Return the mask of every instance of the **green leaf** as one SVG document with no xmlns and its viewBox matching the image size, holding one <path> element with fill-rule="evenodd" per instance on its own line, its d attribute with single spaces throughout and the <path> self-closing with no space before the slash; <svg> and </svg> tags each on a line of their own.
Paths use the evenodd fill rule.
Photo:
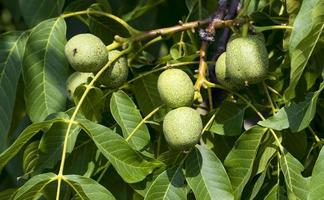
<svg viewBox="0 0 324 200">
<path fill-rule="evenodd" d="M 308 199 L 311 200 L 315 200 L 323 198 L 324 184 L 323 185 L 324 173 L 324 148 L 322 148 L 320 152 L 316 162 L 313 169 L 312 175 L 310 179 L 310 182 L 308 194 Z"/>
<path fill-rule="evenodd" d="M 51 128 L 46 132 L 44 134 L 40 141 L 39 148 L 39 161 L 35 171 L 40 171 L 47 168 L 53 168 L 61 158 L 64 141 L 68 125 L 66 122 L 58 122 L 54 124 L 53 124 Z M 68 144 L 66 152 L 71 153 L 74 147 L 78 134 L 80 131 L 80 127 L 73 125 L 71 128 L 68 138 Z"/>
<path fill-rule="evenodd" d="M 84 134 L 83 133 L 77 141 L 81 143 L 77 145 L 76 145 L 72 152 L 69 155 L 66 160 L 66 166 L 63 171 L 67 174 L 74 174 L 83 175 L 85 176 L 89 171 L 91 176 L 93 171 L 91 168 L 91 166 L 96 164 L 96 161 L 98 161 L 98 149 L 92 141 Z M 86 136 L 83 138 L 85 139 L 80 141 L 81 136 Z M 99 161 L 102 160 L 102 159 L 99 159 Z M 106 160 L 104 157 L 103 159 Z M 100 167 L 102 166 L 97 166 Z"/>
<path fill-rule="evenodd" d="M 2 200 L 8 199 L 12 199 L 12 197 L 15 193 L 17 190 L 18 189 L 12 188 L 8 189 L 7 189 L 0 192 L 0 199 L 4 199 Z"/>
<path fill-rule="evenodd" d="M 63 179 L 69 185 L 70 185 L 77 194 L 81 199 L 98 200 L 100 199 L 105 200 L 113 200 L 115 199 L 113 195 L 104 187 L 97 182 L 92 179 L 85 177 L 77 175 L 65 175 Z"/>
<path fill-rule="evenodd" d="M 286 199 L 286 196 L 283 195 L 283 192 L 281 192 L 281 189 L 279 185 L 277 184 L 275 185 L 274 185 L 267 195 L 266 195 L 264 199 L 267 200 L 277 200 Z"/>
<path fill-rule="evenodd" d="M 81 113 L 88 119 L 92 121 L 100 122 L 104 105 L 104 99 L 102 90 L 98 88 L 94 87 L 92 87 L 85 98 L 80 108 Z M 77 105 L 86 89 L 86 88 L 87 87 L 84 85 L 77 87 L 74 93 L 74 100 L 76 105 Z"/>
<path fill-rule="evenodd" d="M 0 154 L 0 172 L 2 171 L 3 167 L 7 164 L 9 160 L 15 156 L 31 138 L 43 129 L 49 129 L 52 125 L 54 123 L 59 121 L 63 121 L 63 119 L 57 118 L 49 120 L 43 122 L 35 123 L 27 127 L 19 136 L 10 147 Z"/>
<path fill-rule="evenodd" d="M 38 162 L 39 155 L 38 152 L 39 141 L 37 140 L 29 144 L 26 148 L 24 152 L 23 159 L 23 170 L 25 174 L 33 171 Z"/>
<path fill-rule="evenodd" d="M 235 198 L 240 199 L 243 190 L 245 186 L 249 180 L 252 173 L 253 166 L 257 153 L 262 137 L 268 129 L 258 126 L 254 126 L 243 133 L 236 142 L 233 148 L 225 159 L 224 164 L 229 176 L 234 190 Z"/>
<path fill-rule="evenodd" d="M 136 100 L 140 110 L 145 116 L 147 115 L 154 109 L 163 104 L 162 103 L 162 102 L 159 94 L 157 89 L 157 85 L 158 75 L 156 74 L 152 74 L 143 77 L 135 81 L 133 84 L 132 90 L 135 95 Z M 166 112 L 163 108 L 155 114 L 153 118 L 157 120 L 158 121 L 162 121 L 163 118 Z"/>
<path fill-rule="evenodd" d="M 135 104 L 127 94 L 120 90 L 119 92 L 114 92 L 111 98 L 110 103 L 110 107 L 111 113 L 118 124 L 122 128 L 123 136 L 126 138 L 130 137 L 130 135 L 138 125 L 143 120 L 141 115 Z M 148 145 L 150 141 L 150 137 L 149 132 L 147 127 L 145 123 L 139 127 L 133 134 L 129 140 L 128 138 L 128 142 L 135 150 L 142 150 Z"/>
<path fill-rule="evenodd" d="M 295 97 L 295 90 L 298 82 L 310 58 L 324 28 L 324 4 L 322 0 L 306 0 L 308 1 L 303 1 L 301 7 L 297 16 L 294 22 L 294 27 L 290 37 L 289 46 L 289 51 L 291 59 L 290 83 L 288 88 L 286 89 L 285 94 L 286 99 L 291 99 Z"/>
<path fill-rule="evenodd" d="M 155 7 L 164 2 L 166 1 L 164 0 L 141 0 L 143 1 L 139 1 L 134 9 L 131 9 L 133 10 L 129 12 L 125 14 L 124 14 L 122 18 L 126 21 L 129 21 L 134 20 L 139 17 L 143 15 Z"/>
<path fill-rule="evenodd" d="M 32 121 L 35 122 L 43 121 L 49 114 L 55 113 L 64 110 L 66 101 L 65 90 L 65 82 L 69 73 L 69 68 L 64 53 L 64 46 L 66 42 L 65 36 L 66 32 L 66 25 L 63 18 L 56 18 L 44 21 L 38 25 L 33 29 L 27 42 L 23 64 L 24 66 L 23 71 L 23 75 L 25 86 L 25 97 L 27 112 Z"/>
<path fill-rule="evenodd" d="M 319 96 L 321 92 L 324 88 L 324 82 L 320 86 L 319 90 L 313 93 L 306 96 L 305 100 L 296 104 L 293 104 L 289 106 L 281 108 L 275 115 L 263 121 L 259 121 L 258 124 L 262 126 L 276 130 L 281 130 L 285 129 L 290 128 L 292 132 L 298 132 L 306 128 L 310 123 L 314 117 L 316 112 L 316 106 Z"/>
<path fill-rule="evenodd" d="M 243 123 L 244 115 L 244 109 L 240 109 L 236 104 L 226 101 L 224 102 L 223 102 L 218 110 L 216 110 L 216 114 L 215 119 L 212 125 L 209 130 L 210 132 L 215 133 L 220 135 L 233 136 L 240 135 L 241 133 Z"/>
<path fill-rule="evenodd" d="M 180 167 L 174 167 L 167 170 L 161 173 L 155 180 L 148 190 L 144 199 L 147 200 L 170 200 L 168 199 L 177 200 L 185 200 L 186 198 L 186 189 L 184 183 L 185 179 L 184 178 L 181 170 L 182 166 L 178 166 Z"/>
<path fill-rule="evenodd" d="M 146 195 L 151 186 L 157 177 L 166 170 L 166 166 L 165 166 L 158 168 L 155 170 L 143 180 L 143 181 L 131 184 L 128 185 L 131 186 L 133 190 L 144 198 Z M 179 155 L 178 153 L 177 155 Z"/>
<path fill-rule="evenodd" d="M 32 200 L 36 197 L 41 194 L 45 187 L 50 183 L 56 180 L 57 180 L 57 178 L 56 174 L 49 172 L 51 173 L 48 173 L 37 175 L 33 177 L 29 180 L 21 187 L 17 190 L 17 192 L 13 198 L 13 200 Z"/>
<path fill-rule="evenodd" d="M 71 2 L 64 8 L 64 13 L 74 12 L 79 11 L 85 10 L 93 4 L 93 2 L 91 1 L 77 0 L 75 0 Z M 81 17 L 83 16 L 78 16 Z"/>
<path fill-rule="evenodd" d="M 129 183 L 133 183 L 138 182 L 142 180 L 156 168 L 162 165 L 160 162 L 153 160 L 150 162 L 143 157 L 137 152 L 131 148 L 125 140 L 120 136 L 108 128 L 85 119 L 79 119 L 78 121 L 81 126 L 85 132 L 87 132 L 103 155 L 110 161 L 125 182 Z"/>
<path fill-rule="evenodd" d="M 309 151 L 307 145 L 308 147 L 307 135 L 306 131 L 302 131 L 297 133 L 291 133 L 288 131 L 283 131 L 282 134 L 282 144 L 286 150 L 290 153 L 296 158 L 301 161 L 304 159 L 308 152 Z"/>
<path fill-rule="evenodd" d="M 103 17 L 99 15 L 90 15 L 89 18 L 89 26 L 90 32 L 102 39 L 105 44 L 110 44 L 114 39 L 114 35 L 118 35 L 124 37 L 128 37 L 130 36 L 127 29 L 118 22 L 108 17 Z M 93 4 L 90 8 L 90 10 L 106 12 L 107 13 L 111 13 L 111 11 L 107 10 L 103 4 L 101 4 L 95 3 L 97 4 Z"/>
<path fill-rule="evenodd" d="M 186 179 L 195 196 L 197 200 L 211 200 L 216 197 L 225 200 L 230 199 L 234 199 L 234 193 L 228 176 L 221 162 L 214 153 L 205 146 L 201 146 L 197 145 L 191 152 L 186 160 L 185 167 L 185 173 Z"/>
<path fill-rule="evenodd" d="M 189 12 L 190 13 L 194 8 L 198 2 L 198 0 L 187 0 L 185 1 L 186 5 L 186 6 Z"/>
<path fill-rule="evenodd" d="M 24 53 L 26 42 L 28 37 L 28 33 L 16 32 L 11 32 L 4 34 L 0 35 L 0 100 L 1 98 L 0 105 L 0 152 L 7 146 L 7 141 L 8 133 L 12 119 L 14 109 L 14 105 L 16 97 L 16 94 L 18 83 L 22 68 L 22 58 Z"/>
<path fill-rule="evenodd" d="M 61 14 L 62 9 L 64 5 L 65 0 L 53 0 L 49 1 L 41 0 L 31 0 L 27 1 L 23 0 L 19 0 L 20 9 L 25 22 L 29 27 L 32 27 L 36 25 L 43 20 L 55 17 Z"/>
<path fill-rule="evenodd" d="M 293 200 L 293 198 L 302 200 L 307 199 L 308 192 L 309 188 L 309 179 L 304 178 L 301 173 L 304 169 L 303 165 L 295 158 L 289 153 L 285 153 L 287 154 L 281 155 L 280 164 L 281 169 L 284 175 L 285 181 L 287 188 L 292 192 L 290 193 L 289 194 L 289 198 Z"/>
<path fill-rule="evenodd" d="M 197 54 L 197 47 L 191 44 L 187 43 L 180 42 L 175 44 L 170 48 L 170 53 L 171 57 L 175 60 L 183 61 L 187 61 L 194 60 L 191 58 L 195 58 L 195 57 Z"/>
<path fill-rule="evenodd" d="M 255 199 L 256 195 L 258 194 L 262 187 L 265 181 L 266 175 L 267 175 L 267 171 L 266 170 L 264 171 L 259 175 L 254 184 L 251 194 L 249 198 L 250 200 Z"/>
</svg>

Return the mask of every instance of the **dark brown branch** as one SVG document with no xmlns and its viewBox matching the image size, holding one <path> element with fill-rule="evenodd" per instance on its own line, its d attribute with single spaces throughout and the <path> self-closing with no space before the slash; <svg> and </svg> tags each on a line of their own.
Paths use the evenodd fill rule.
<svg viewBox="0 0 324 200">
<path fill-rule="evenodd" d="M 200 93 L 201 86 L 202 87 L 207 87 L 207 85 L 206 85 L 208 82 L 206 78 L 207 65 L 206 60 L 206 53 L 208 46 L 208 42 L 206 41 L 202 41 L 202 43 L 200 51 L 200 62 L 198 70 L 198 76 L 195 86 L 196 93 Z M 212 24 L 209 26 L 207 27 L 212 27 L 215 29 L 216 29 L 233 26 L 234 25 L 238 25 L 246 23 L 247 19 L 243 18 L 238 18 L 240 19 L 230 20 L 213 20 Z M 203 99 L 199 98 L 202 95 L 196 94 L 196 96 L 200 102 Z"/>
</svg>

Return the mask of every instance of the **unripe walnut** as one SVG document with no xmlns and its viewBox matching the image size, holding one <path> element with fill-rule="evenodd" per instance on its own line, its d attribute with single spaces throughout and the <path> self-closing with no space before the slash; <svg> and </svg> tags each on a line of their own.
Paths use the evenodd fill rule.
<svg viewBox="0 0 324 200">
<path fill-rule="evenodd" d="M 268 54 L 264 42 L 257 36 L 252 35 L 245 38 L 242 37 L 236 38 L 229 42 L 227 46 L 226 57 L 226 74 L 229 79 L 235 84 L 240 85 L 244 85 L 257 83 L 265 79 L 268 71 L 268 65 L 269 63 L 268 58 Z"/>
<path fill-rule="evenodd" d="M 127 79 L 128 75 L 128 66 L 126 57 L 122 56 L 123 57 L 120 57 L 111 64 L 100 77 L 99 82 L 109 88 L 117 88 L 124 84 Z M 109 60 L 113 59 L 115 56 L 121 52 L 117 50 L 113 50 L 108 53 Z"/>
<path fill-rule="evenodd" d="M 165 117 L 163 123 L 163 130 L 165 138 L 171 149 L 181 149 L 181 150 L 189 148 L 195 145 L 200 139 L 201 133 L 203 126 L 201 118 L 197 111 L 189 107 L 180 107 L 169 112 Z"/>
<path fill-rule="evenodd" d="M 68 78 L 66 82 L 66 90 L 68 98 L 71 100 L 73 99 L 73 95 L 77 87 L 83 84 L 89 83 L 88 82 L 89 78 L 93 78 L 94 77 L 92 73 L 74 72 Z"/>
<path fill-rule="evenodd" d="M 158 79 L 158 91 L 163 102 L 168 106 L 172 108 L 176 108 L 186 106 L 190 106 L 192 103 L 194 96 L 194 87 L 192 82 L 189 76 L 183 71 L 179 69 L 169 69 L 161 73 Z"/>
<path fill-rule="evenodd" d="M 217 80 L 217 81 L 225 87 L 231 89 L 237 88 L 237 87 L 229 78 L 226 73 L 226 51 L 219 56 L 219 57 L 216 62 L 215 68 L 215 72 Z"/>
<path fill-rule="evenodd" d="M 97 72 L 107 63 L 108 59 L 108 53 L 105 44 L 97 36 L 90 34 L 87 33 L 83 34 L 79 34 L 71 38 L 67 43 L 65 47 L 65 54 L 68 61 L 74 70 L 81 72 Z"/>
</svg>

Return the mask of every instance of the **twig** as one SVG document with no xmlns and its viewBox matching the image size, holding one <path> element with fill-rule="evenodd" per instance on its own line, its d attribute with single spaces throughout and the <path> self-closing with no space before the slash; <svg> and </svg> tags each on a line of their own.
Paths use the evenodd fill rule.
<svg viewBox="0 0 324 200">
<path fill-rule="evenodd" d="M 173 33 L 182 31 L 196 28 L 203 25 L 210 23 L 211 19 L 210 18 L 206 18 L 208 19 L 201 20 L 185 23 L 178 25 L 170 27 L 157 29 L 146 32 L 141 33 L 131 38 L 131 41 L 139 41 L 148 39 Z"/>
</svg>

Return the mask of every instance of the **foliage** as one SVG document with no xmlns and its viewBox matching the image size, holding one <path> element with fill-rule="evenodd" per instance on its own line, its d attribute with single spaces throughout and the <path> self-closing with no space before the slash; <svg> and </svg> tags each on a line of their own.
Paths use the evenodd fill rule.
<svg viewBox="0 0 324 200">
<path fill-rule="evenodd" d="M 187 0 L 183 1 L 163 0 L 99 0 L 93 1 L 73 0 L 1 0 L 0 5 L 1 12 L 0 19 L 0 199 L 192 199 L 288 199 L 315 200 L 323 198 L 324 162 L 324 126 L 323 63 L 324 43 L 324 0 L 245 0 L 238 6 L 239 0 Z M 163 134 L 163 118 L 172 109 L 165 105 L 159 94 L 157 84 L 159 76 L 165 69 L 178 68 L 187 73 L 193 82 L 195 93 L 194 101 L 191 107 L 199 111 L 203 122 L 203 129 L 198 144 L 184 150 L 175 150 L 169 147 Z M 260 42 L 266 46 L 269 62 L 269 69 L 266 77 L 256 84 L 238 88 L 224 86 L 215 76 L 215 64 L 217 59 L 225 50 L 230 35 L 235 34 L 234 38 L 247 33 L 260 36 Z M 76 88 L 72 98 L 67 98 L 66 81 L 74 71 L 64 53 L 66 42 L 74 35 L 87 32 L 96 35 L 104 42 L 108 51 L 119 50 L 100 70 Z M 127 58 L 128 72 L 127 80 L 117 88 L 110 88 L 100 84 L 100 77 L 121 56 Z"/>
</svg>

